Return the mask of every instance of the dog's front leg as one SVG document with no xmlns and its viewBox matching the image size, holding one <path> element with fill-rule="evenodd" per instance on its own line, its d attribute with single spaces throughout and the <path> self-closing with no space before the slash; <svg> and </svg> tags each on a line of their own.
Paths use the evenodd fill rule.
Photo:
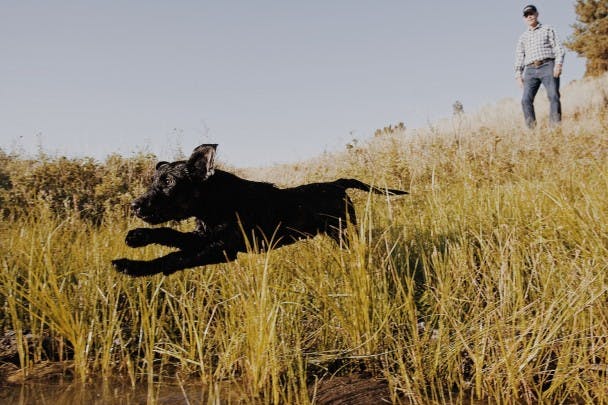
<svg viewBox="0 0 608 405">
<path fill-rule="evenodd" d="M 186 233 L 175 230 L 171 228 L 164 227 L 160 228 L 138 228 L 130 230 L 125 238 L 125 242 L 128 246 L 136 248 L 146 246 L 152 244 L 158 244 L 166 246 L 178 248 L 184 250 L 189 250 L 196 249 L 203 242 L 202 235 L 197 232 L 190 232 Z"/>
<path fill-rule="evenodd" d="M 238 250 L 236 246 L 229 247 L 220 242 L 216 242 L 209 245 L 198 251 L 182 251 L 174 252 L 162 257 L 148 261 L 142 261 L 126 259 L 122 259 L 114 260 L 112 263 L 116 270 L 130 276 L 146 276 L 161 273 L 168 275 L 180 270 L 205 265 L 229 262 L 236 258 Z"/>
</svg>

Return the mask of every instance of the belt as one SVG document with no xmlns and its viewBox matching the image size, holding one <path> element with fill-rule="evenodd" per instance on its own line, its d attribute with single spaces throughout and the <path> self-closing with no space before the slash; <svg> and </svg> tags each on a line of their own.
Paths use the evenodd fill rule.
<svg viewBox="0 0 608 405">
<path fill-rule="evenodd" d="M 538 68 L 546 63 L 556 60 L 553 58 L 545 58 L 547 59 L 538 60 L 531 63 L 526 66 L 530 67 L 536 67 Z"/>
</svg>

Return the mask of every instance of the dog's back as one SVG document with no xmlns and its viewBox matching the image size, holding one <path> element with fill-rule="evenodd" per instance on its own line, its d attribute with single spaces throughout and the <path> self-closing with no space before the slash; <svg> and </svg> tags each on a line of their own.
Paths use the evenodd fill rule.
<svg viewBox="0 0 608 405">
<path fill-rule="evenodd" d="M 205 194 L 198 194 L 198 205 L 201 209 L 196 217 L 212 228 L 220 226 L 238 228 L 250 235 L 252 234 L 268 240 L 273 239 L 276 244 L 283 245 L 304 237 L 309 237 L 319 233 L 327 233 L 337 238 L 334 229 L 345 228 L 347 218 L 354 223 L 355 219 L 352 203 L 348 197 L 345 188 L 332 182 L 308 184 L 290 188 L 281 189 L 269 183 L 251 181 L 217 169 L 214 176 L 208 180 Z"/>
</svg>

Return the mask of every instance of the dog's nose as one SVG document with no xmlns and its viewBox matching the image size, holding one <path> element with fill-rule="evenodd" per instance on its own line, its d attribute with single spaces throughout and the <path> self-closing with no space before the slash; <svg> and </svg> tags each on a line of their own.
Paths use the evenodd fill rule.
<svg viewBox="0 0 608 405">
<path fill-rule="evenodd" d="M 133 201 L 135 202 L 131 203 L 131 210 L 135 215 L 139 216 L 139 215 L 141 212 L 141 206 L 139 202 L 137 201 Z"/>
</svg>

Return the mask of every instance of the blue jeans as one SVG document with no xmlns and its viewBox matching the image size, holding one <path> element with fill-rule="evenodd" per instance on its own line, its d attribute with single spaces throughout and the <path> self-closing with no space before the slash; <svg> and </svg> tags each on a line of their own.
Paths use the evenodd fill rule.
<svg viewBox="0 0 608 405">
<path fill-rule="evenodd" d="M 522 100 L 522 104 L 525 121 L 528 127 L 533 128 L 536 124 L 536 118 L 533 101 L 542 83 L 545 87 L 550 104 L 550 122 L 555 125 L 561 121 L 561 107 L 559 87 L 560 82 L 559 78 L 554 78 L 553 73 L 555 61 L 550 61 L 538 67 L 530 66 L 526 67 L 523 75 L 524 87 Z"/>
</svg>

